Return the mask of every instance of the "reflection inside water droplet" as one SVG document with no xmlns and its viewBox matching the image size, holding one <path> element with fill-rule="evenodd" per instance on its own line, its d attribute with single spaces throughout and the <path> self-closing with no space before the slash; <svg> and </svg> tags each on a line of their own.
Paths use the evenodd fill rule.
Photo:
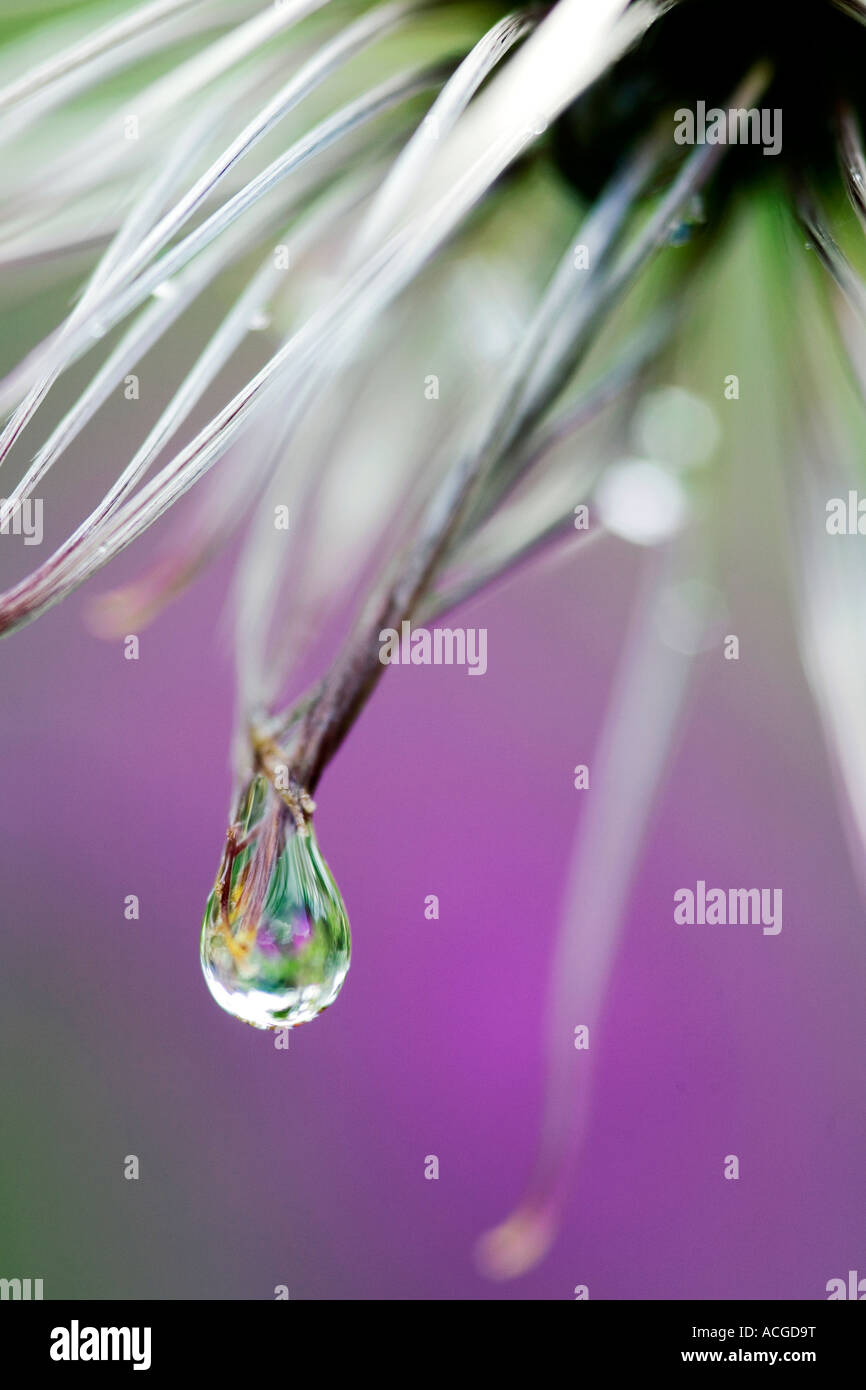
<svg viewBox="0 0 866 1390">
<path fill-rule="evenodd" d="M 246 789 L 232 827 L 218 877 L 207 904 L 201 936 L 201 962 L 207 984 L 216 1003 L 240 1020 L 261 1028 L 281 1028 L 309 1021 L 333 1002 L 343 983 L 350 963 L 350 930 L 341 896 L 318 847 L 311 822 L 298 827 L 291 814 L 263 776 L 256 775 Z"/>
</svg>

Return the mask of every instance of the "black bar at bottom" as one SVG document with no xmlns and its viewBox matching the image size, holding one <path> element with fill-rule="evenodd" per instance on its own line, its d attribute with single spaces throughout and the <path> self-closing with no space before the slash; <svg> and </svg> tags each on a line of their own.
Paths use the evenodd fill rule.
<svg viewBox="0 0 866 1390">
<path fill-rule="evenodd" d="M 241 1377 L 252 1383 L 296 1373 L 303 1364 L 334 1372 L 343 1357 L 353 1378 L 365 1365 L 390 1364 L 388 1378 L 415 1379 L 421 1368 L 428 1379 L 439 1355 L 446 1375 L 480 1356 L 488 1374 L 499 1357 L 533 1349 L 539 1370 L 551 1354 L 568 1355 L 581 1379 L 580 1367 L 612 1372 L 634 1370 L 665 1373 L 675 1367 L 690 1369 L 707 1365 L 811 1368 L 825 1378 L 830 1371 L 862 1372 L 863 1314 L 832 1302 L 572 1302 L 560 1307 L 510 1299 L 473 1303 L 437 1303 L 435 1313 L 418 1301 L 387 1305 L 381 1324 L 369 1302 L 361 1304 L 363 1323 L 355 1324 L 351 1313 L 335 1315 L 330 1305 L 293 1302 L 0 1302 L 0 1331 L 7 1356 L 13 1353 L 23 1371 L 46 1374 L 53 1379 L 135 1374 L 138 1379 L 194 1370 L 197 1376 Z M 451 1339 L 452 1328 L 461 1335 L 459 1344 Z"/>
</svg>

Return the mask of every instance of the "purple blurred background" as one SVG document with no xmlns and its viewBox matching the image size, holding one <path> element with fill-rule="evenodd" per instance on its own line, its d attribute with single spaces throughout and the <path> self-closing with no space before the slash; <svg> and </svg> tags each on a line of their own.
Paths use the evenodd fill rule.
<svg viewBox="0 0 866 1390">
<path fill-rule="evenodd" d="M 472 1263 L 475 1238 L 511 1210 L 529 1170 L 540 1111 L 544 998 L 563 882 L 583 796 L 572 788 L 573 765 L 591 761 L 643 556 L 609 540 L 468 606 L 461 622 L 489 628 L 487 677 L 437 667 L 393 668 L 319 788 L 319 840 L 344 894 L 353 927 L 353 967 L 338 1003 L 278 1051 L 272 1035 L 240 1026 L 213 1006 L 199 972 L 198 929 L 226 829 L 232 678 L 218 632 L 229 567 L 223 564 L 142 635 L 140 661 L 86 634 L 81 594 L 3 644 L 0 876 L 2 883 L 2 1275 L 43 1278 L 46 1298 L 270 1299 L 283 1283 L 293 1299 L 571 1298 L 578 1282 L 594 1299 L 824 1298 L 828 1279 L 866 1268 L 862 1094 L 864 961 L 863 910 L 850 872 L 819 731 L 800 673 L 777 579 L 760 568 L 733 576 L 732 624 L 749 659 L 701 658 L 679 744 L 647 840 L 597 1041 L 593 1118 L 557 1244 L 536 1271 L 507 1285 L 485 1281 Z M 773 939 L 752 928 L 674 927 L 672 892 L 697 882 L 783 886 L 784 930 Z M 740 1156 L 740 1181 L 722 1179 L 727 1153 Z M 124 920 L 124 897 L 140 896 L 140 921 Z M 440 1180 L 424 1180 L 425 1155 L 439 1156 Z M 127 1154 L 140 1158 L 139 1182 L 122 1177 Z M 439 895 L 440 920 L 425 920 L 424 898 Z"/>
</svg>

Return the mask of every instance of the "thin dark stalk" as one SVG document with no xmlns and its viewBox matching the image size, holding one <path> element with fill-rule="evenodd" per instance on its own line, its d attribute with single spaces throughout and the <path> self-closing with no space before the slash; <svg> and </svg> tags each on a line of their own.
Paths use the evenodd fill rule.
<svg viewBox="0 0 866 1390">
<path fill-rule="evenodd" d="M 838 135 L 838 149 L 841 169 L 848 194 L 862 225 L 866 230 L 866 162 L 859 123 L 853 108 L 847 103 L 841 103 L 837 111 L 836 120 Z"/>
<path fill-rule="evenodd" d="M 665 308 L 638 334 L 619 360 L 571 406 L 526 442 L 522 441 L 505 455 L 472 515 L 472 535 L 481 527 L 559 443 L 591 422 L 643 373 L 669 335 L 674 322 L 674 314 Z"/>
<path fill-rule="evenodd" d="M 688 200 L 707 182 L 724 152 L 724 146 L 702 146 L 693 152 L 641 232 L 597 288 L 590 282 L 587 310 L 580 316 L 569 349 L 563 352 L 543 390 L 538 388 L 529 400 L 507 396 L 493 417 L 479 449 L 459 459 L 436 492 L 395 580 L 382 596 L 378 596 L 336 660 L 323 685 L 321 694 L 301 724 L 292 769 L 296 784 L 312 793 L 323 771 L 368 700 L 384 670 L 379 658 L 379 631 L 396 627 L 414 612 L 433 578 L 479 484 L 520 432 L 531 429 L 562 390 L 589 346 L 592 334 L 656 250 L 665 243 L 672 220 Z M 771 76 L 767 64 L 761 64 L 750 72 L 732 99 L 736 106 L 753 104 Z M 629 169 L 615 180 L 608 195 L 619 205 L 624 186 L 630 189 L 638 168 L 641 188 L 646 177 L 647 150 L 643 147 Z M 622 215 L 630 210 L 633 193 Z"/>
<path fill-rule="evenodd" d="M 513 572 L 569 538 L 577 545 L 582 545 L 606 533 L 598 523 L 580 532 L 574 530 L 574 511 L 570 510 L 557 518 L 503 558 L 495 557 L 451 585 L 430 592 L 420 606 L 417 615 L 421 623 L 436 621 L 482 591 L 511 576 Z"/>
<path fill-rule="evenodd" d="M 522 347 L 479 445 L 458 459 L 433 496 L 416 537 L 383 594 L 377 596 L 326 677 L 320 698 L 303 721 L 297 740 L 298 754 L 292 773 L 299 786 L 312 792 L 322 771 L 345 737 L 376 685 L 383 669 L 378 657 L 380 630 L 397 627 L 413 611 L 427 588 L 458 529 L 477 487 L 523 428 L 519 379 L 531 370 L 536 346 L 553 325 L 555 296 L 550 295 Z M 636 197 L 661 156 L 657 148 L 652 157 L 644 144 L 610 186 L 589 218 L 593 239 L 603 247 L 619 233 Z"/>
<path fill-rule="evenodd" d="M 861 319 L 866 320 L 866 286 L 836 242 L 826 222 L 824 213 L 811 190 L 805 183 L 800 183 L 796 190 L 796 209 L 799 220 L 810 238 L 818 258 Z"/>
</svg>

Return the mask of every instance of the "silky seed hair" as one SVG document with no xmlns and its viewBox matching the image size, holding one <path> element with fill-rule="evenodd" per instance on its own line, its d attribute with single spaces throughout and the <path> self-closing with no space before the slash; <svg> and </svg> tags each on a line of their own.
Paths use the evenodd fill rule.
<svg viewBox="0 0 866 1390">
<path fill-rule="evenodd" d="M 89 598 L 86 620 L 106 637 L 139 630 L 241 536 L 230 617 L 237 692 L 232 818 L 202 937 L 204 972 L 304 992 L 297 970 L 268 956 L 275 926 L 300 903 L 323 928 L 325 996 L 348 968 L 348 924 L 336 886 L 312 839 L 313 791 L 382 678 L 378 632 L 441 618 L 466 599 L 545 555 L 580 564 L 576 551 L 612 532 L 645 549 L 646 569 L 610 699 L 596 776 L 567 879 L 551 981 L 548 1090 L 537 1163 L 516 1212 L 479 1244 L 482 1268 L 500 1278 L 525 1272 L 553 1241 L 589 1112 L 588 1072 L 577 1082 L 561 1039 L 576 1017 L 592 1026 L 602 1008 L 630 881 L 698 656 L 716 636 L 720 612 L 715 444 L 701 458 L 677 458 L 703 407 L 693 391 L 664 395 L 693 348 L 705 290 L 738 237 L 757 249 L 787 392 L 787 564 L 805 671 L 837 773 L 854 862 L 863 865 L 866 769 L 863 561 L 815 532 L 815 509 L 860 476 L 864 352 L 866 168 L 861 129 L 866 7 L 862 0 L 817 0 L 800 8 L 809 43 L 785 4 L 711 6 L 699 0 L 567 0 L 510 11 L 481 4 L 156 0 L 130 8 L 84 2 L 51 17 L 11 10 L 0 65 L 0 258 L 8 283 L 76 285 L 69 309 L 46 333 L 20 293 L 9 298 L 22 351 L 0 377 L 0 532 L 12 530 L 26 504 L 50 498 L 56 471 L 85 474 L 88 430 L 153 350 L 196 344 L 153 425 L 120 453 L 110 487 L 80 507 L 70 533 L 0 595 L 0 633 L 7 636 L 69 596 L 159 521 L 159 547 L 136 581 Z M 701 110 L 780 112 L 781 150 L 768 159 L 759 145 L 675 140 L 677 114 Z M 252 335 L 262 348 L 256 372 L 219 395 Z M 394 387 L 400 366 L 430 393 L 410 406 Z M 417 420 L 447 379 L 450 409 Z M 56 406 L 59 381 L 74 384 L 72 405 Z M 654 432 L 634 424 L 651 399 Z M 312 659 L 320 674 L 306 690 L 299 684 Z"/>
</svg>

